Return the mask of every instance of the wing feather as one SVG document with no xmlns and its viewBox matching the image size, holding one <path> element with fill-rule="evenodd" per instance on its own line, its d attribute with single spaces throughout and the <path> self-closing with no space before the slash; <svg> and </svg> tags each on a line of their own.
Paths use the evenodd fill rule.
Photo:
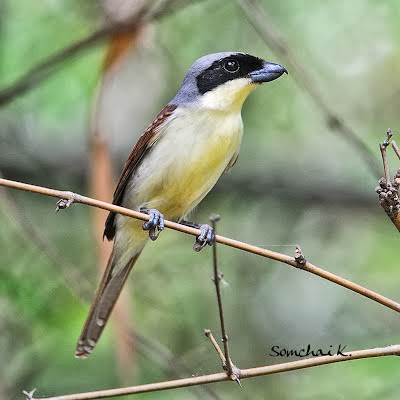
<svg viewBox="0 0 400 400">
<path fill-rule="evenodd" d="M 169 104 L 163 108 L 154 120 L 140 137 L 130 154 L 124 166 L 113 196 L 113 204 L 117 205 L 121 205 L 124 193 L 128 182 L 139 162 L 155 142 L 157 140 L 160 126 L 172 115 L 177 106 L 172 104 Z M 115 212 L 110 212 L 106 220 L 104 233 L 103 236 L 106 236 L 108 240 L 112 240 L 115 235 Z"/>
</svg>

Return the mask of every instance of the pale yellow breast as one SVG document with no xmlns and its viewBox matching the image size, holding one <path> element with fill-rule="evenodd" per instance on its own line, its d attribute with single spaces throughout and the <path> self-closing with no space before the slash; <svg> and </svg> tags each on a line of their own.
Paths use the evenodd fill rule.
<svg viewBox="0 0 400 400">
<path fill-rule="evenodd" d="M 243 128 L 240 112 L 230 114 L 209 110 L 202 110 L 188 109 L 183 111 L 168 125 L 158 141 L 142 161 L 129 185 L 129 189 L 125 196 L 130 198 L 127 205 L 133 208 L 145 207 L 158 209 L 169 219 L 179 219 L 192 210 L 205 196 L 213 187 L 231 160 L 239 150 Z"/>
</svg>

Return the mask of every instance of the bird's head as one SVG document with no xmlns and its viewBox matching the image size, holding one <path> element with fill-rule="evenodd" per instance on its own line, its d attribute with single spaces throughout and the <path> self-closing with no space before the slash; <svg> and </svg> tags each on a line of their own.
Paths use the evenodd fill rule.
<svg viewBox="0 0 400 400">
<path fill-rule="evenodd" d="M 230 111 L 234 112 L 240 110 L 244 101 L 252 90 L 264 82 L 269 82 L 278 78 L 287 71 L 283 66 L 265 61 L 259 58 L 245 53 L 235 52 L 225 52 L 206 55 L 197 60 L 190 68 L 179 91 L 171 102 L 178 105 L 188 105 L 224 111 Z"/>
</svg>

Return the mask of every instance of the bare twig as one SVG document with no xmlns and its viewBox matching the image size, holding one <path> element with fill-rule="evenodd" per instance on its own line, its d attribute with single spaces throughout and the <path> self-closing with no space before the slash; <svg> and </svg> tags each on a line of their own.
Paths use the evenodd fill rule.
<svg viewBox="0 0 400 400">
<path fill-rule="evenodd" d="M 226 369 L 228 376 L 231 376 L 232 370 L 229 352 L 228 337 L 226 333 L 222 302 L 220 287 L 220 282 L 221 278 L 220 273 L 218 270 L 217 251 L 217 243 L 215 243 L 212 249 L 213 269 L 213 280 L 216 290 L 218 308 L 220 323 L 222 341 L 224 346 L 225 364 L 224 368 Z M 214 231 L 216 234 L 216 222 L 221 218 L 217 215 L 210 216 L 210 220 Z"/>
<path fill-rule="evenodd" d="M 387 157 L 387 148 L 389 145 L 393 135 L 392 131 L 388 129 L 386 138 L 383 143 L 379 145 L 383 163 L 384 177 L 379 180 L 379 186 L 375 190 L 379 197 L 379 201 L 382 207 L 393 223 L 400 233 L 400 210 L 399 187 L 399 170 L 397 173 L 393 182 L 391 180 Z M 392 143 L 392 146 L 397 154 L 396 150 L 398 150 L 397 145 Z"/>
<path fill-rule="evenodd" d="M 392 147 L 399 160 L 400 160 L 400 149 L 396 142 L 393 139 L 392 142 Z M 394 177 L 394 183 L 398 186 L 396 187 L 400 187 L 400 169 L 398 169 Z"/>
<path fill-rule="evenodd" d="M 148 215 L 132 210 L 73 193 L 69 191 L 61 191 L 28 184 L 0 178 L 0 186 L 5 186 L 67 200 L 73 198 L 75 202 L 97 207 L 145 221 L 149 219 Z M 308 262 L 306 262 L 302 269 L 334 283 L 342 286 L 389 308 L 400 313 L 400 304 L 388 298 L 355 283 L 331 273 Z M 218 235 L 216 235 L 216 242 L 235 248 L 271 259 L 290 265 L 297 268 L 297 261 L 293 257 L 232 239 Z M 165 221 L 165 227 L 195 236 L 200 236 L 201 230 L 170 221 Z"/>
<path fill-rule="evenodd" d="M 144 336 L 136 333 L 134 339 L 138 344 L 138 350 L 148 357 L 151 357 L 154 361 L 163 366 L 164 369 L 167 376 L 172 376 L 176 377 L 179 373 L 180 377 L 185 374 L 190 375 L 192 371 L 179 357 L 175 356 L 164 346 L 160 343 L 148 337 L 148 335 Z M 198 386 L 198 397 L 204 400 L 206 395 L 215 400 L 221 400 L 221 397 L 217 395 L 213 388 L 207 385 Z M 131 336 L 128 340 L 132 340 Z"/>
<path fill-rule="evenodd" d="M 0 107 L 12 101 L 37 86 L 42 82 L 47 79 L 61 67 L 63 62 L 72 58 L 105 40 L 113 34 L 120 32 L 134 30 L 143 22 L 160 18 L 174 11 L 179 8 L 193 3 L 193 1 L 183 0 L 178 1 L 168 1 L 158 2 L 158 7 L 153 6 L 147 2 L 143 2 L 144 6 L 137 14 L 123 21 L 118 21 L 100 28 L 83 39 L 79 40 L 60 51 L 54 54 L 30 69 L 20 78 L 13 84 L 0 90 Z"/>
<path fill-rule="evenodd" d="M 226 365 L 226 358 L 220 347 L 218 343 L 215 339 L 210 329 L 205 329 L 204 332 L 206 337 L 208 338 L 215 349 L 220 359 L 221 363 L 223 366 Z"/>
<path fill-rule="evenodd" d="M 224 354 L 225 362 L 222 363 L 223 367 L 226 371 L 227 374 L 230 379 L 236 381 L 240 384 L 240 372 L 235 366 L 232 362 L 229 353 L 228 336 L 226 332 L 223 310 L 222 302 L 222 298 L 220 288 L 220 282 L 222 278 L 222 274 L 218 271 L 217 254 L 217 243 L 215 243 L 213 247 L 213 280 L 215 285 L 217 298 L 222 340 L 224 347 Z M 211 215 L 210 220 L 215 234 L 216 232 L 216 223 L 221 217 L 217 215 Z M 213 343 L 213 337 L 210 331 L 210 336 L 206 334 L 210 339 Z"/>
<path fill-rule="evenodd" d="M 400 149 L 397 144 L 393 139 L 392 141 L 392 147 L 396 154 L 399 159 L 400 159 Z"/>
<path fill-rule="evenodd" d="M 28 241 L 36 246 L 38 250 L 44 254 L 49 260 L 54 265 L 61 269 L 61 275 L 65 285 L 70 292 L 77 298 L 87 301 L 91 298 L 93 290 L 86 276 L 78 271 L 80 270 L 63 257 L 61 253 L 53 246 L 48 237 L 44 234 L 43 229 L 39 229 L 30 219 L 24 208 L 18 201 L 9 195 L 9 192 L 0 187 L 0 201 L 3 200 L 6 207 L 6 214 L 14 221 L 18 224 L 20 234 Z M 154 360 L 163 366 L 167 376 L 181 376 L 184 374 L 190 374 L 191 370 L 178 358 L 158 342 L 145 336 L 136 333 L 131 336 L 130 331 L 126 341 L 134 341 L 138 343 L 138 350 L 144 355 Z M 215 400 L 221 400 L 220 398 L 211 387 L 206 385 L 198 387 L 198 397 L 204 399 L 206 395 Z M 29 393 L 33 396 L 33 392 Z"/>
<path fill-rule="evenodd" d="M 367 358 L 372 358 L 388 356 L 400 355 L 400 344 L 386 347 L 354 351 L 345 355 L 338 355 L 317 357 L 284 363 L 241 370 L 242 374 L 242 379 L 291 371 L 329 364 Z M 113 397 L 172 389 L 225 381 L 230 379 L 224 372 L 212 374 L 169 381 L 154 383 L 136 386 L 105 390 L 57 396 L 39 399 L 43 400 L 88 400 Z M 28 400 L 34 400 L 30 396 Z"/>
<path fill-rule="evenodd" d="M 56 266 L 69 291 L 77 298 L 88 300 L 92 296 L 93 288 L 87 278 L 82 274 L 80 269 L 63 256 L 41 227 L 35 223 L 30 217 L 22 203 L 13 197 L 10 193 L 5 190 L 0 190 L 0 202 L 3 202 L 7 216 L 15 222 L 20 235 L 24 240 L 34 246 L 40 252 L 44 255 L 50 264 Z"/>
<path fill-rule="evenodd" d="M 389 128 L 387 131 L 387 136 L 383 143 L 379 145 L 381 153 L 383 165 L 384 172 L 384 176 L 387 186 L 391 181 L 390 174 L 388 165 L 387 156 L 387 148 L 393 135 L 392 131 Z"/>
<path fill-rule="evenodd" d="M 388 147 L 391 141 L 394 134 L 390 128 L 388 128 L 386 132 L 386 137 L 383 143 L 382 142 L 382 147 L 383 145 L 386 149 Z"/>
<path fill-rule="evenodd" d="M 249 21 L 259 35 L 270 48 L 278 55 L 283 58 L 289 67 L 288 70 L 292 73 L 298 84 L 304 88 L 324 115 L 327 125 L 345 139 L 357 152 L 368 166 L 372 174 L 376 177 L 380 175 L 378 163 L 373 153 L 334 109 L 330 107 L 321 94 L 308 72 L 307 68 L 303 66 L 277 27 L 273 23 L 265 11 L 256 0 L 237 0 L 237 3 L 242 10 Z"/>
</svg>

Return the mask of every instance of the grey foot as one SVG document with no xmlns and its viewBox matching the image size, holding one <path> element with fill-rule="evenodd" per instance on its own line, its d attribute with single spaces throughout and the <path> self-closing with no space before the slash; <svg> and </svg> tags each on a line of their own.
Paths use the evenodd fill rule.
<svg viewBox="0 0 400 400">
<path fill-rule="evenodd" d="M 142 226 L 144 230 L 149 231 L 149 238 L 153 241 L 157 239 L 161 231 L 164 230 L 164 215 L 157 210 L 155 209 L 141 209 L 140 212 L 146 213 L 150 217 L 148 221 L 143 222 Z"/>
<path fill-rule="evenodd" d="M 207 224 L 204 224 L 199 227 L 200 231 L 201 229 L 201 234 L 196 238 L 196 242 L 194 246 L 193 245 L 193 249 L 197 252 L 201 251 L 206 245 L 208 245 L 212 246 L 215 242 L 215 234 L 214 230 L 211 226 Z"/>
</svg>

